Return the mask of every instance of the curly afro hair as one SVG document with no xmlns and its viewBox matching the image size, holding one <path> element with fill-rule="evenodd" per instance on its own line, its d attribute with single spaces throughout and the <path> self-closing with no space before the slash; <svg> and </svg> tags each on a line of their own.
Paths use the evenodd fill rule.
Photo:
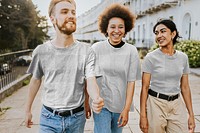
<svg viewBox="0 0 200 133">
<path fill-rule="evenodd" d="M 125 6 L 118 3 L 114 3 L 116 4 L 113 4 L 106 8 L 100 15 L 98 19 L 98 24 L 100 32 L 104 34 L 107 37 L 108 36 L 107 33 L 108 24 L 110 19 L 114 17 L 117 17 L 123 19 L 125 24 L 125 36 L 126 34 L 126 33 L 130 31 L 134 26 L 135 20 L 136 20 L 136 16 L 126 7 Z"/>
</svg>

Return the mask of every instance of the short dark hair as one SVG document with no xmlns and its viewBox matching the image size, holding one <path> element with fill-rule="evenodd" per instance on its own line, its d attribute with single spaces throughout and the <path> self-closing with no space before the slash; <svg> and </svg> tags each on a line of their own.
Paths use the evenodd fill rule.
<svg viewBox="0 0 200 133">
<path fill-rule="evenodd" d="M 176 25 L 172 20 L 168 19 L 161 19 L 154 25 L 153 30 L 154 34 L 155 32 L 155 30 L 158 25 L 162 24 L 166 26 L 166 27 L 170 29 L 171 33 L 172 32 L 176 31 L 176 34 L 174 38 L 173 39 L 173 44 L 177 43 L 177 41 L 178 43 L 177 38 L 180 38 L 179 34 L 177 30 Z"/>
<path fill-rule="evenodd" d="M 128 8 L 123 5 L 121 5 L 117 3 L 116 3 L 114 4 L 113 4 L 106 8 L 100 15 L 98 19 L 98 24 L 100 32 L 103 33 L 106 37 L 108 36 L 107 33 L 108 24 L 110 19 L 114 17 L 117 17 L 123 19 L 125 24 L 125 36 L 126 34 L 126 33 L 130 31 L 134 26 L 135 21 L 136 17 L 135 16 Z"/>
</svg>

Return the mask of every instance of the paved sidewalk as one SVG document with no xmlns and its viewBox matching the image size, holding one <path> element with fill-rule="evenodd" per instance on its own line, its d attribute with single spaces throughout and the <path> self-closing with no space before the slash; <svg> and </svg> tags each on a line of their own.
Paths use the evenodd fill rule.
<svg viewBox="0 0 200 133">
<path fill-rule="evenodd" d="M 0 133 L 37 133 L 38 131 L 39 117 L 41 106 L 40 92 L 38 93 L 36 98 L 33 104 L 32 113 L 33 111 L 33 119 L 34 125 L 29 129 L 24 126 L 24 112 L 27 95 L 28 91 L 27 86 L 23 87 L 0 103 L 0 107 L 3 108 L 10 108 L 4 114 L 0 116 Z M 198 74 L 198 76 L 193 74 L 191 74 L 189 78 L 190 80 L 190 84 L 192 95 L 193 105 L 195 116 L 196 126 L 195 133 L 200 133 L 200 108 L 199 110 L 200 102 L 200 78 Z M 141 80 L 136 82 L 136 87 L 134 97 L 135 111 L 130 113 L 128 125 L 123 129 L 123 133 L 141 133 L 140 129 L 139 128 L 139 100 L 141 84 Z M 85 126 L 85 133 L 93 133 L 93 123 L 92 117 L 89 121 L 88 119 Z"/>
</svg>

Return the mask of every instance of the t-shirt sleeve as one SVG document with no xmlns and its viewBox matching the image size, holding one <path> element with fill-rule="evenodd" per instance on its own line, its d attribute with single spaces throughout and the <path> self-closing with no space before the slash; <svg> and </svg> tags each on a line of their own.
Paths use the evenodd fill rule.
<svg viewBox="0 0 200 133">
<path fill-rule="evenodd" d="M 142 79 L 141 78 L 141 67 L 138 53 L 136 49 L 135 49 L 133 53 L 135 54 L 131 54 L 131 58 L 129 59 L 131 59 L 129 69 L 128 77 L 128 81 L 134 81 Z"/>
<path fill-rule="evenodd" d="M 188 56 L 185 54 L 186 58 L 185 57 L 185 62 L 183 72 L 183 74 L 189 74 L 190 73 L 189 64 Z"/>
<path fill-rule="evenodd" d="M 144 59 L 142 65 L 142 72 L 151 73 L 152 73 L 153 68 L 152 64 L 150 60 L 150 57 L 147 53 L 147 55 Z"/>
<path fill-rule="evenodd" d="M 95 54 L 95 76 L 97 77 L 102 76 L 102 74 L 100 68 L 100 61 L 98 51 L 96 51 L 96 48 L 94 43 L 91 47 L 93 50 Z"/>
<path fill-rule="evenodd" d="M 32 74 L 34 78 L 39 79 L 41 79 L 44 74 L 43 73 L 40 60 L 39 59 L 39 51 L 38 53 L 39 49 L 39 46 L 37 47 L 36 48 L 33 52 L 32 56 L 32 60 L 28 69 L 27 72 L 28 73 Z"/>
<path fill-rule="evenodd" d="M 95 54 L 91 47 L 90 46 L 88 54 L 86 58 L 86 62 L 85 75 L 86 78 L 93 77 L 95 76 L 95 71 L 94 73 L 95 69 Z"/>
</svg>

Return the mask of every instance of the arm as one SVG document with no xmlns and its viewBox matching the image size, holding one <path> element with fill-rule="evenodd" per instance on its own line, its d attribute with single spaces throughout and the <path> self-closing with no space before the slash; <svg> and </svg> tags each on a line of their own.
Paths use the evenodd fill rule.
<svg viewBox="0 0 200 133">
<path fill-rule="evenodd" d="M 85 100 L 84 104 L 86 117 L 88 120 L 91 116 L 91 111 L 89 103 L 89 96 L 87 90 L 87 84 L 86 82 L 85 89 Z"/>
<path fill-rule="evenodd" d="M 102 98 L 100 97 L 99 88 L 97 84 L 96 79 L 95 77 L 91 77 L 87 79 L 87 91 L 92 100 L 92 108 L 95 113 L 99 113 L 103 107 L 104 106 L 104 102 Z"/>
<path fill-rule="evenodd" d="M 32 119 L 32 115 L 31 110 L 32 104 L 39 89 L 41 84 L 41 79 L 39 80 L 32 77 L 29 85 L 29 90 L 28 99 L 26 107 L 26 111 L 25 122 L 26 127 L 31 128 L 31 125 L 34 123 L 30 120 Z"/>
<path fill-rule="evenodd" d="M 150 83 L 151 75 L 151 74 L 143 72 L 142 79 L 142 86 L 140 98 L 140 127 L 142 131 L 142 132 L 147 133 L 148 131 L 148 123 L 146 111 L 146 104 L 148 96 L 148 91 Z"/>
<path fill-rule="evenodd" d="M 129 118 L 127 117 L 129 117 L 129 113 L 133 98 L 135 86 L 135 82 L 128 82 L 126 96 L 126 101 L 125 106 L 121 114 L 120 115 L 120 116 L 118 120 L 119 125 L 117 126 L 121 127 L 125 126 L 127 123 Z"/>
<path fill-rule="evenodd" d="M 188 123 L 188 127 L 190 131 L 190 132 L 194 132 L 195 124 L 194 115 L 192 107 L 191 93 L 190 90 L 188 78 L 188 74 L 184 74 L 181 79 L 181 83 L 180 88 L 181 86 L 181 91 L 184 101 L 186 105 L 187 111 L 188 109 L 189 116 Z"/>
</svg>

